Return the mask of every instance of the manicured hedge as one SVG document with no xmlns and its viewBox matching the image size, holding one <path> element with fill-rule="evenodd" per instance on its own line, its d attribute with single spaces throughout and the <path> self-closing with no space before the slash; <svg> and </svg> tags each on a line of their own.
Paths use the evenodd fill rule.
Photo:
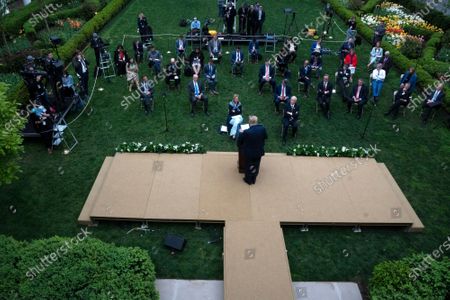
<svg viewBox="0 0 450 300">
<path fill-rule="evenodd" d="M 160 299 L 155 287 L 155 269 L 147 251 L 136 247 L 121 247 L 106 243 L 91 237 L 89 228 L 87 233 L 82 231 L 73 238 L 66 238 L 56 237 L 28 242 L 22 242 L 0 235 L 0 278 L 0 294 L 3 299 L 147 299 L 152 300 Z"/>
<path fill-rule="evenodd" d="M 435 77 L 441 74 L 441 75 L 446 73 L 450 74 L 450 63 L 442 62 L 434 59 L 439 49 L 440 43 L 444 33 L 434 33 L 428 41 L 423 51 L 422 59 L 419 59 L 419 62 L 424 68 L 426 70 Z"/>
<path fill-rule="evenodd" d="M 375 266 L 369 284 L 370 295 L 372 300 L 386 300 L 392 299 L 402 300 L 413 299 L 444 300 L 450 293 L 450 260 L 447 256 L 439 260 L 432 257 L 431 255 L 417 254 L 399 260 L 383 262 Z M 439 253 L 439 249 L 432 252 Z"/>
<path fill-rule="evenodd" d="M 11 13 L 4 17 L 0 19 L 0 30 L 5 32 L 6 34 L 14 37 L 18 35 L 24 23 L 31 17 L 33 13 L 39 12 L 45 5 L 53 3 L 63 4 L 64 5 L 69 3 L 73 0 L 42 0 L 43 4 L 42 6 L 41 1 L 33 1 L 28 5 L 20 9 L 12 11 Z"/>
<path fill-rule="evenodd" d="M 436 79 L 431 76 L 420 64 L 411 60 L 406 57 L 394 46 L 390 42 L 383 41 L 382 46 L 385 51 L 389 51 L 391 55 L 394 65 L 399 69 L 403 71 L 407 69 L 408 67 L 413 66 L 416 68 L 416 72 L 418 77 L 418 85 L 424 89 L 429 86 L 435 87 Z M 373 30 L 368 26 L 357 16 L 353 12 L 349 10 L 344 6 L 340 0 L 327 0 L 332 5 L 333 9 L 342 19 L 346 20 L 354 16 L 356 17 L 358 34 L 371 43 L 373 36 Z M 446 97 L 444 101 L 444 105 L 446 109 L 450 109 L 450 89 L 446 87 Z"/>
<path fill-rule="evenodd" d="M 368 0 L 363 6 L 361 9 L 362 12 L 365 13 L 369 13 L 373 12 L 374 8 L 384 0 Z"/>
<path fill-rule="evenodd" d="M 99 12 L 81 28 L 79 32 L 58 49 L 61 59 L 68 63 L 77 49 L 81 49 L 84 45 L 88 43 L 93 33 L 98 31 L 106 25 L 130 0 L 112 0 Z M 27 103 L 29 95 L 23 81 L 16 86 L 9 89 L 8 93 L 8 97 L 19 103 Z"/>
</svg>

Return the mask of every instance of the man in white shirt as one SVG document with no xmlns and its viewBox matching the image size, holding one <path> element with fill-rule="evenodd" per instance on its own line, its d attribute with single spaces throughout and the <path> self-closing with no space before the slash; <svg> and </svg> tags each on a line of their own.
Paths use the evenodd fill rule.
<svg viewBox="0 0 450 300">
<path fill-rule="evenodd" d="M 382 68 L 382 63 L 378 63 L 376 69 L 374 69 L 371 75 L 372 83 L 372 87 L 373 99 L 375 106 L 378 101 L 379 96 L 380 96 L 384 81 L 386 77 L 386 72 Z"/>
<path fill-rule="evenodd" d="M 440 83 L 434 92 L 428 95 L 427 99 L 424 101 L 422 106 L 423 110 L 422 114 L 421 115 L 423 124 L 426 124 L 431 113 L 433 109 L 437 109 L 441 107 L 445 94 L 443 90 L 444 84 Z"/>
</svg>

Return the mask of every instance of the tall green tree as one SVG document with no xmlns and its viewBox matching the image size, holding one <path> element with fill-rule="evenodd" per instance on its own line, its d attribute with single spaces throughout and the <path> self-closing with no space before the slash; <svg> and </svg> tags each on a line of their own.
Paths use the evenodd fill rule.
<svg viewBox="0 0 450 300">
<path fill-rule="evenodd" d="M 23 148 L 22 144 L 23 140 L 20 133 L 25 123 L 25 118 L 18 113 L 16 103 L 8 101 L 6 93 L 8 89 L 8 85 L 0 81 L 0 185 L 11 183 L 17 176 L 18 172 L 20 172 L 19 163 L 20 156 L 23 152 Z"/>
</svg>

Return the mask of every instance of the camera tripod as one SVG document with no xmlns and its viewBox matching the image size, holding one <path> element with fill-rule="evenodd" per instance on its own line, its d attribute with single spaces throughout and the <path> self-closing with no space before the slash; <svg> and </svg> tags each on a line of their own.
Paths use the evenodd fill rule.
<svg viewBox="0 0 450 300">
<path fill-rule="evenodd" d="M 289 18 L 289 14 L 285 12 L 285 21 L 283 33 L 284 36 L 288 35 L 291 36 L 292 30 L 292 28 L 294 25 L 297 33 L 299 32 L 299 28 L 297 23 L 296 20 L 296 12 L 292 11 L 292 15 L 289 25 L 288 22 Z"/>
</svg>

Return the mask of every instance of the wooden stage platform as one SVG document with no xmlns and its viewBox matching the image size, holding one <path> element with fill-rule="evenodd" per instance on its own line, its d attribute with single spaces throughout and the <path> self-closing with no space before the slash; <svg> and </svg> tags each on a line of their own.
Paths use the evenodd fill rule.
<svg viewBox="0 0 450 300">
<path fill-rule="evenodd" d="M 237 171 L 237 153 L 209 152 L 205 154 L 172 154 L 118 153 L 113 157 L 106 158 L 79 217 L 79 223 L 91 225 L 97 220 L 142 220 L 224 222 L 224 261 L 225 299 L 235 300 L 244 299 L 294 299 L 289 269 L 282 231 L 280 225 L 287 224 L 325 225 L 402 226 L 411 231 L 423 230 L 423 225 L 384 164 L 378 163 L 373 159 L 294 157 L 281 154 L 267 154 L 262 161 L 260 174 L 255 185 L 249 186 L 242 181 L 242 176 Z"/>
</svg>

